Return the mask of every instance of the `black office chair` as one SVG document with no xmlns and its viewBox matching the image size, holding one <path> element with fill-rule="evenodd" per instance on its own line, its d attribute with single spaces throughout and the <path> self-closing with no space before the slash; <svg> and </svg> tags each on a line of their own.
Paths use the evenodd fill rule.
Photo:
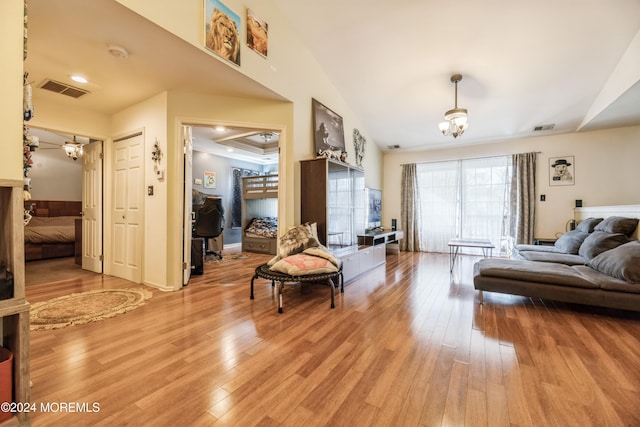
<svg viewBox="0 0 640 427">
<path fill-rule="evenodd" d="M 203 206 L 197 211 L 194 229 L 194 236 L 203 238 L 207 241 L 212 238 L 216 238 L 222 234 L 224 227 L 224 209 L 222 205 L 222 199 L 217 197 L 207 197 L 204 202 Z M 219 247 L 219 251 L 206 251 L 209 253 L 214 253 L 220 260 L 222 257 L 222 247 Z"/>
</svg>

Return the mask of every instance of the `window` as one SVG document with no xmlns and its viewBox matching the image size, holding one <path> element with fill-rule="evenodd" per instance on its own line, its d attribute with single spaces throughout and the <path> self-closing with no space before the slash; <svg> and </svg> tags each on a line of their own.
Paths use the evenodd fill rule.
<svg viewBox="0 0 640 427">
<path fill-rule="evenodd" d="M 448 242 L 452 237 L 490 239 L 501 254 L 507 254 L 511 245 L 507 230 L 509 222 L 509 203 L 511 168 L 511 155 L 487 158 L 418 164 L 417 169 L 422 219 L 420 230 L 421 247 L 427 251 L 440 252 L 448 252 Z"/>
</svg>

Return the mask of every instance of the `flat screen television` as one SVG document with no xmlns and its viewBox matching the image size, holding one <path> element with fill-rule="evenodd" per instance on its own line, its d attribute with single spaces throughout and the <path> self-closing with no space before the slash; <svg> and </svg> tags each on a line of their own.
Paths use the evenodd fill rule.
<svg viewBox="0 0 640 427">
<path fill-rule="evenodd" d="M 380 228 L 382 224 L 381 218 L 382 212 L 382 193 L 380 189 L 367 188 L 367 211 L 366 215 L 367 221 L 367 230 L 374 230 Z"/>
</svg>

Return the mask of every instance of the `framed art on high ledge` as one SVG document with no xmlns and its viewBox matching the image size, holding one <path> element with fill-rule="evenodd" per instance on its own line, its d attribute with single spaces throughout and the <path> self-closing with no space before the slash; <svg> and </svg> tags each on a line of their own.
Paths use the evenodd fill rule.
<svg viewBox="0 0 640 427">
<path fill-rule="evenodd" d="M 268 53 L 268 24 L 262 19 L 255 15 L 251 9 L 247 9 L 247 19 L 246 28 L 247 26 L 246 38 L 247 46 L 264 57 L 267 57 Z"/>
<path fill-rule="evenodd" d="M 241 27 L 240 17 L 226 6 L 220 0 L 204 0 L 205 11 L 204 15 L 205 19 L 205 46 L 219 56 L 240 66 L 240 35 L 239 30 Z"/>
<path fill-rule="evenodd" d="M 315 99 L 312 100 L 315 154 L 320 155 L 329 152 L 335 154 L 336 152 L 339 159 L 340 153 L 345 152 L 345 146 L 343 120 L 341 116 L 331 110 Z"/>
</svg>

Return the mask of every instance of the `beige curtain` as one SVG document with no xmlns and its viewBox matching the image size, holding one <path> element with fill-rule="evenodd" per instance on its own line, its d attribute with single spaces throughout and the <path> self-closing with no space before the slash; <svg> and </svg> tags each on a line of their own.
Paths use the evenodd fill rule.
<svg viewBox="0 0 640 427">
<path fill-rule="evenodd" d="M 536 187 L 535 183 L 536 163 L 536 152 L 516 154 L 512 156 L 512 170 L 510 206 L 511 214 L 511 222 L 510 233 L 514 240 L 514 244 L 533 244 L 534 236 Z"/>
<path fill-rule="evenodd" d="M 418 194 L 418 184 L 417 179 L 416 164 L 404 164 L 402 168 L 401 197 L 401 217 L 400 221 L 402 229 L 404 232 L 404 238 L 400 242 L 401 251 L 421 251 L 419 234 L 420 222 L 420 204 Z"/>
</svg>

